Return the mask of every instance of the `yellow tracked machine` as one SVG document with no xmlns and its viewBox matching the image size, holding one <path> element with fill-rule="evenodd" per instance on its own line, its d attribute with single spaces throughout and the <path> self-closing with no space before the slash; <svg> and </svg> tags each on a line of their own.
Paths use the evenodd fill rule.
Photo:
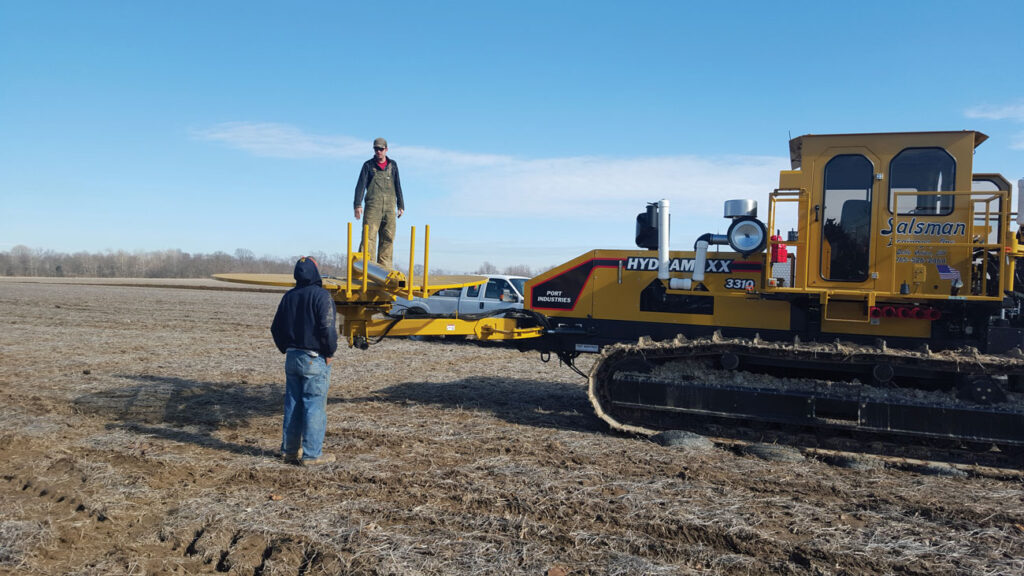
<svg viewBox="0 0 1024 576">
<path fill-rule="evenodd" d="M 557 357 L 574 369 L 579 354 L 599 354 L 588 375 L 590 397 L 597 414 L 614 429 L 631 432 L 712 427 L 713 431 L 784 429 L 804 443 L 842 436 L 862 445 L 874 439 L 999 451 L 1018 461 L 1024 442 L 1024 284 L 1016 260 L 1024 255 L 1010 183 L 1001 175 L 972 173 L 974 149 L 988 137 L 975 131 L 800 136 L 790 141 L 791 170 L 781 171 L 778 188 L 770 193 L 766 221 L 759 220 L 754 200 L 725 200 L 726 234 L 699 234 L 692 251 L 670 250 L 668 200 L 650 204 L 636 219 L 636 250 L 593 250 L 527 281 L 524 308 L 481 317 L 413 317 L 392 308 L 396 296 L 427 296 L 443 288 L 486 282 L 478 277 L 409 278 L 366 262 L 365 254 L 352 254 L 350 227 L 347 277 L 328 283 L 343 318 L 341 330 L 352 346 L 363 347 L 382 336 L 469 335 L 482 342 L 502 341 Z"/>
</svg>

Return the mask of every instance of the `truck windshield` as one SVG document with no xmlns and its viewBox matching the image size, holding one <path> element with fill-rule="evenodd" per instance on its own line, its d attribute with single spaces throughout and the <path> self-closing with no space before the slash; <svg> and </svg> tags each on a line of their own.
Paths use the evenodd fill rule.
<svg viewBox="0 0 1024 576">
<path fill-rule="evenodd" d="M 518 292 L 520 296 L 525 295 L 525 286 L 526 278 L 511 278 L 509 280 Z"/>
</svg>

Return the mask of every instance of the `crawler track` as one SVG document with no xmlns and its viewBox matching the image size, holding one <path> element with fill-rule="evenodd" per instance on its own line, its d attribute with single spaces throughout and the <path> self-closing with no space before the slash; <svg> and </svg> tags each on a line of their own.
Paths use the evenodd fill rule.
<svg viewBox="0 0 1024 576">
<path fill-rule="evenodd" d="M 768 439 L 806 447 L 880 453 L 898 456 L 1024 469 L 1024 395 L 1014 388 L 1024 372 L 1024 361 L 1020 357 L 983 355 L 974 350 L 932 352 L 888 349 L 883 343 L 873 347 L 838 342 L 833 344 L 767 342 L 756 339 L 727 339 L 716 336 L 712 338 L 618 345 L 607 347 L 589 376 L 589 397 L 598 416 L 618 431 L 646 434 L 665 429 L 696 429 L 705 433 L 756 441 Z"/>
</svg>

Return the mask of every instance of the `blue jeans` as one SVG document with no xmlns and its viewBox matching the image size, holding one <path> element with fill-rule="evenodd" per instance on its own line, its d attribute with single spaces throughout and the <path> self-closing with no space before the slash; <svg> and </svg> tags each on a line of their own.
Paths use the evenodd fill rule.
<svg viewBox="0 0 1024 576">
<path fill-rule="evenodd" d="M 326 427 L 326 405 L 331 369 L 326 363 L 324 357 L 313 357 L 307 352 L 299 350 L 291 350 L 286 353 L 285 367 L 286 377 L 286 389 L 284 397 L 283 437 L 281 451 L 286 454 L 295 454 L 301 445 L 304 459 L 314 459 L 321 456 Z"/>
</svg>

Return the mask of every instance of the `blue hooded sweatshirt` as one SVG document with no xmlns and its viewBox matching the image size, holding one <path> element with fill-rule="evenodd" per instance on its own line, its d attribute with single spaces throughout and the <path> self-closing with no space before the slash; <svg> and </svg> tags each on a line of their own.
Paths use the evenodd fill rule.
<svg viewBox="0 0 1024 576">
<path fill-rule="evenodd" d="M 272 323 L 271 330 L 275 344 L 283 354 L 289 347 L 314 351 L 326 358 L 332 357 L 337 349 L 337 336 L 335 304 L 329 293 L 323 288 L 321 278 L 315 260 L 304 257 L 295 264 L 294 275 L 297 285 L 283 296 Z"/>
</svg>

